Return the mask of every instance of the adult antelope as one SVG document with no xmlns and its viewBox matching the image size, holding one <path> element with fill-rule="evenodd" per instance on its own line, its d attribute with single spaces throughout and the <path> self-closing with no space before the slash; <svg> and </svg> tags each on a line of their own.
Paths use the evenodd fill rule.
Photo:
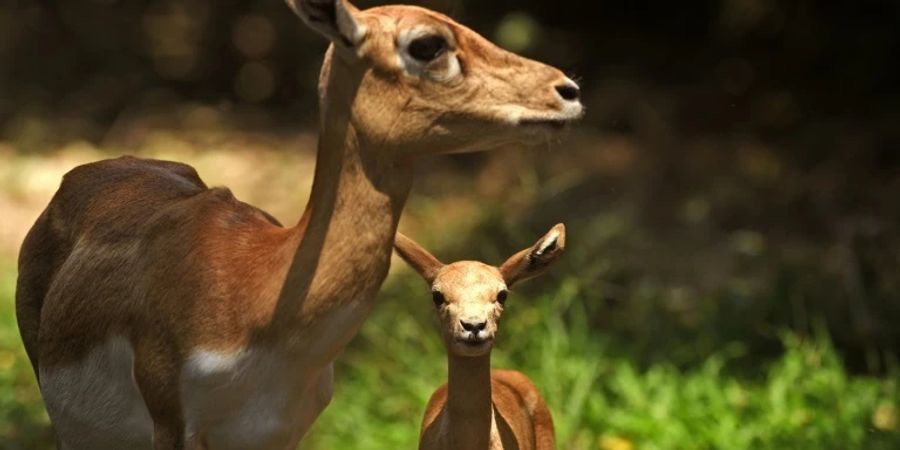
<svg viewBox="0 0 900 450">
<path fill-rule="evenodd" d="M 499 49 L 474 32 L 438 13 L 411 6 L 386 6 L 360 11 L 345 0 L 290 0 L 289 4 L 308 25 L 332 41 L 323 65 L 319 87 L 321 115 L 320 139 L 311 198 L 298 225 L 286 229 L 265 213 L 235 199 L 226 188 L 207 188 L 192 168 L 178 163 L 127 158 L 92 163 L 72 170 L 27 236 L 20 255 L 17 306 L 18 325 L 58 437 L 64 449 L 293 449 L 332 396 L 332 361 L 358 331 L 388 270 L 396 226 L 412 182 L 412 160 L 422 155 L 486 149 L 510 142 L 533 141 L 583 114 L 576 85 L 558 70 Z"/>
<path fill-rule="evenodd" d="M 448 381 L 433 393 L 425 412 L 419 446 L 420 450 L 549 450 L 555 449 L 554 429 L 550 411 L 534 384 L 522 373 L 510 370 L 491 370 L 490 355 L 509 289 L 519 281 L 539 275 L 561 256 L 565 246 L 565 226 L 559 223 L 532 246 L 513 255 L 498 268 L 476 261 L 460 261 L 445 265 L 414 241 L 398 233 L 394 249 L 428 282 L 440 322 L 441 334 L 448 353 Z"/>
</svg>

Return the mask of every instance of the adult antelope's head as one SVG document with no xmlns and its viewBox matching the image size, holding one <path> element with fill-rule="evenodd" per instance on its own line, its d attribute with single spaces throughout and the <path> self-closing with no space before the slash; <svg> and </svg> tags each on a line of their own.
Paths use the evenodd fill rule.
<svg viewBox="0 0 900 450">
<path fill-rule="evenodd" d="M 558 224 L 532 246 L 513 255 L 499 267 L 492 266 L 476 261 L 461 261 L 446 265 L 442 263 L 424 248 L 398 232 L 394 247 L 400 256 L 422 276 L 431 286 L 432 298 L 440 319 L 442 336 L 449 352 L 459 356 L 480 356 L 490 351 L 498 328 L 498 323 L 505 306 L 509 289 L 518 282 L 541 274 L 562 254 L 565 244 L 565 228 L 563 224 Z"/>
<path fill-rule="evenodd" d="M 503 50 L 468 28 L 441 14 L 419 7 L 395 5 L 378 7 L 361 11 L 345 0 L 286 0 L 308 25 L 332 41 L 320 78 L 320 100 L 326 119 L 331 114 L 345 115 L 361 139 L 372 145 L 393 148 L 401 155 L 417 152 L 441 153 L 485 149 L 508 143 L 539 141 L 555 129 L 582 116 L 578 85 L 557 69 Z"/>
</svg>

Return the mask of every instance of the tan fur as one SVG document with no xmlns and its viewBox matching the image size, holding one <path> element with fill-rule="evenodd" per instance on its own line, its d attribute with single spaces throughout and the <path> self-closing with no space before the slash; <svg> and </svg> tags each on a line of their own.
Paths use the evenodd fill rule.
<svg viewBox="0 0 900 450">
<path fill-rule="evenodd" d="M 20 253 L 16 313 L 25 346 L 37 375 L 78 363 L 112 336 L 122 336 L 134 349 L 134 378 L 153 421 L 155 449 L 207 447 L 203 429 L 186 441 L 180 378 L 187 357 L 198 350 L 228 353 L 261 348 L 307 365 L 297 382 L 316 390 L 315 410 L 304 412 L 304 423 L 298 425 L 294 445 L 330 397 L 330 364 L 360 327 L 387 272 L 396 227 L 412 181 L 412 160 L 419 155 L 491 148 L 503 143 L 548 138 L 551 124 L 578 119 L 582 110 L 578 102 L 561 99 L 554 87 L 571 82 L 558 70 L 503 51 L 445 16 L 416 7 L 390 5 L 361 12 L 344 0 L 300 0 L 288 1 L 307 23 L 334 41 L 322 67 L 320 87 L 322 123 L 313 191 L 302 220 L 295 227 L 285 228 L 267 214 L 235 199 L 226 188 L 207 188 L 192 168 L 183 164 L 125 157 L 81 166 L 67 173 L 56 195 L 30 231 Z M 452 48 L 413 74 L 400 61 L 397 39 L 412 29 L 445 35 Z M 349 308 L 360 313 L 334 331 L 334 315 Z M 465 70 L 449 78 L 452 58 L 459 58 Z M 336 22 L 321 22 L 336 13 Z"/>
<path fill-rule="evenodd" d="M 555 448 L 554 429 L 550 411 L 534 384 L 522 372 L 490 369 L 490 353 L 503 309 L 502 293 L 517 282 L 540 274 L 561 255 L 565 245 L 565 227 L 559 223 L 533 246 L 514 254 L 499 268 L 475 261 L 462 261 L 445 265 L 423 248 L 399 232 L 394 246 L 400 256 L 421 274 L 431 286 L 435 301 L 444 300 L 437 308 L 443 339 L 448 350 L 448 383 L 438 388 L 429 400 L 422 424 L 419 448 L 425 450 L 550 450 Z"/>
</svg>

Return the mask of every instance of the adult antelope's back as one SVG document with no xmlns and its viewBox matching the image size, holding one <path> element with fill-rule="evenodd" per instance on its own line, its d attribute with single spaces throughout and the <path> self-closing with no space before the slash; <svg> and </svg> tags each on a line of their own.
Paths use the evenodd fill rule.
<svg viewBox="0 0 900 450">
<path fill-rule="evenodd" d="M 543 140 L 558 126 L 582 115 L 577 86 L 558 70 L 501 50 L 470 30 L 440 14 L 411 6 L 387 6 L 360 11 L 344 0 L 293 0 L 288 3 L 307 24 L 333 41 L 323 64 L 320 82 L 321 128 L 312 196 L 298 225 L 286 229 L 264 212 L 236 200 L 226 188 L 207 188 L 192 168 L 178 163 L 128 158 L 103 161 L 76 168 L 66 175 L 59 189 L 26 238 L 20 256 L 16 307 L 21 334 L 63 449 L 292 449 L 331 398 L 332 361 L 359 329 L 387 272 L 396 226 L 410 188 L 414 160 L 420 155 L 491 148 L 510 142 Z"/>
</svg>

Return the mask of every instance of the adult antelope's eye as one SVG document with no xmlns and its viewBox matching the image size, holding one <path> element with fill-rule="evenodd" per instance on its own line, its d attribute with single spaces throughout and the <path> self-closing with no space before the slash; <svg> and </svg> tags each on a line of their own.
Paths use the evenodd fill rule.
<svg viewBox="0 0 900 450">
<path fill-rule="evenodd" d="M 506 301 L 508 296 L 508 291 L 504 290 L 501 290 L 497 295 L 497 301 L 502 305 L 500 306 L 505 306 Z"/>
<path fill-rule="evenodd" d="M 448 46 L 446 39 L 439 35 L 429 35 L 413 40 L 409 45 L 407 51 L 412 57 L 421 62 L 429 62 L 435 59 L 441 55 L 447 50 Z"/>
<path fill-rule="evenodd" d="M 434 291 L 432 293 L 433 301 L 435 305 L 435 306 L 439 307 L 445 303 L 446 301 L 444 296 L 440 292 Z"/>
</svg>

